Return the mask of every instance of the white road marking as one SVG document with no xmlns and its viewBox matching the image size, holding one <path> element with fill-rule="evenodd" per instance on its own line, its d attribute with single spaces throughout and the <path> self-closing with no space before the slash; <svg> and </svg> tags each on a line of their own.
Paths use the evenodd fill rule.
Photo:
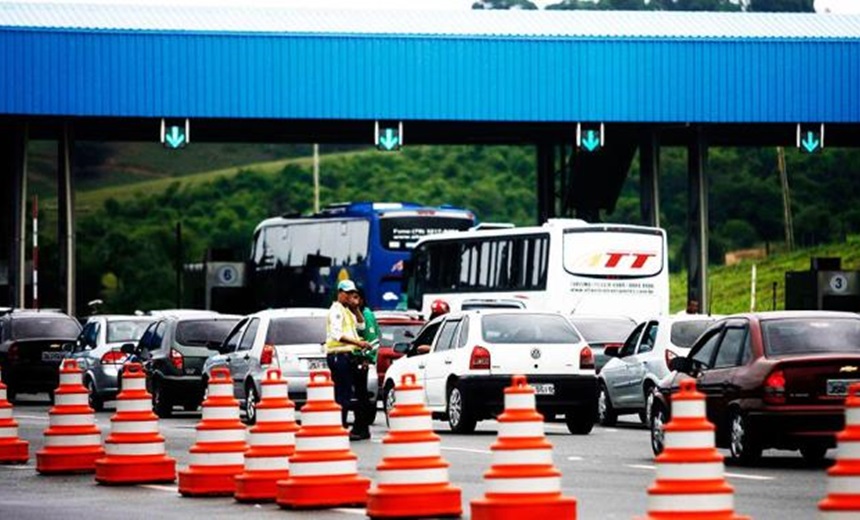
<svg viewBox="0 0 860 520">
<path fill-rule="evenodd" d="M 611 433 L 615 433 L 619 431 L 619 430 L 615 428 L 604 427 L 603 426 L 602 431 Z"/>
<path fill-rule="evenodd" d="M 442 450 L 454 451 L 458 451 L 471 453 L 486 454 L 492 454 L 492 451 L 488 450 L 475 449 L 469 448 L 453 447 L 441 446 Z"/>
<path fill-rule="evenodd" d="M 765 481 L 773 480 L 776 478 L 771 476 L 756 475 L 733 473 L 729 472 L 725 472 L 724 476 L 731 478 L 744 479 L 748 480 Z M 635 464 L 628 464 L 627 467 L 635 469 L 654 470 L 656 469 L 656 466 L 651 465 Z"/>
<path fill-rule="evenodd" d="M 35 466 L 29 465 L 2 465 L 1 467 L 8 468 L 6 469 L 23 470 L 30 470 L 35 469 Z"/>
<path fill-rule="evenodd" d="M 25 415 L 21 414 L 23 415 L 14 415 L 14 419 L 19 419 L 32 420 L 40 422 L 48 422 L 48 417 L 46 416 L 37 416 Z"/>
<path fill-rule="evenodd" d="M 178 493 L 178 487 L 173 486 L 145 484 L 143 485 L 139 485 L 139 487 L 161 491 L 169 492 L 174 493 Z"/>
<path fill-rule="evenodd" d="M 634 469 L 655 470 L 656 466 L 651 465 L 635 464 L 629 464 L 625 466 Z"/>
<path fill-rule="evenodd" d="M 582 461 L 583 459 L 583 457 L 577 456 L 571 456 L 567 457 L 568 462 L 569 461 Z"/>
<path fill-rule="evenodd" d="M 349 514 L 367 516 L 366 509 L 360 508 L 335 508 L 330 510 L 332 511 Z"/>
</svg>

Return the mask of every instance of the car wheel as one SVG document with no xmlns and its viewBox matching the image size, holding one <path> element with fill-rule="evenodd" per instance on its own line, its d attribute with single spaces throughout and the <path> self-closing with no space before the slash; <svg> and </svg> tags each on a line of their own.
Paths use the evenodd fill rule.
<svg viewBox="0 0 860 520">
<path fill-rule="evenodd" d="M 48 394 L 49 402 L 52 405 L 56 404 L 55 403 L 55 391 L 53 390 L 49 391 L 48 390 Z"/>
<path fill-rule="evenodd" d="M 187 412 L 192 412 L 197 411 L 200 405 L 199 404 L 191 403 L 187 403 L 183 405 L 183 410 Z"/>
<path fill-rule="evenodd" d="M 251 384 L 246 391 L 246 420 L 247 424 L 252 425 L 256 423 L 257 419 L 257 406 L 259 399 L 255 386 Z"/>
<path fill-rule="evenodd" d="M 470 433 L 474 431 L 477 423 L 477 421 L 466 407 L 463 393 L 461 388 L 455 384 L 449 390 L 447 402 L 447 413 L 449 426 L 452 432 L 459 433 Z"/>
<path fill-rule="evenodd" d="M 650 386 L 645 389 L 645 407 L 644 411 L 639 413 L 640 419 L 644 425 L 650 427 L 651 419 L 651 412 L 653 408 L 655 401 L 655 388 L 652 386 Z"/>
<path fill-rule="evenodd" d="M 395 393 L 393 383 L 389 382 L 384 386 L 383 399 L 383 403 L 385 415 L 386 422 L 386 426 L 390 427 L 389 412 L 393 409 L 395 402 Z"/>
<path fill-rule="evenodd" d="M 820 463 L 825 457 L 828 448 L 825 446 L 817 444 L 813 444 L 811 445 L 807 445 L 800 448 L 800 452 L 805 461 L 809 463 Z"/>
<path fill-rule="evenodd" d="M 600 383 L 598 395 L 598 421 L 603 426 L 611 427 L 616 425 L 617 421 L 617 415 L 612 404 L 604 383 Z"/>
<path fill-rule="evenodd" d="M 163 387 L 160 383 L 153 383 L 153 389 L 152 396 L 153 410 L 158 417 L 163 418 L 168 418 L 172 416 L 172 405 L 165 393 Z"/>
<path fill-rule="evenodd" d="M 757 442 L 746 418 L 739 410 L 736 409 L 731 412 L 730 419 L 730 452 L 733 459 L 743 464 L 749 464 L 754 462 L 760 458 L 763 450 L 759 443 Z"/>
<path fill-rule="evenodd" d="M 565 422 L 570 433 L 576 435 L 587 435 L 592 431 L 594 423 L 594 419 L 593 415 L 588 413 L 585 409 L 575 409 L 565 414 Z"/>
<path fill-rule="evenodd" d="M 668 417 L 667 411 L 663 405 L 655 403 L 651 409 L 650 418 L 650 432 L 652 452 L 656 456 L 661 454 L 665 447 L 665 427 Z"/>
<path fill-rule="evenodd" d="M 90 407 L 96 412 L 103 411 L 104 407 L 104 402 L 98 395 L 96 390 L 95 385 L 92 379 L 87 379 L 85 385 L 88 392 L 88 402 Z"/>
</svg>

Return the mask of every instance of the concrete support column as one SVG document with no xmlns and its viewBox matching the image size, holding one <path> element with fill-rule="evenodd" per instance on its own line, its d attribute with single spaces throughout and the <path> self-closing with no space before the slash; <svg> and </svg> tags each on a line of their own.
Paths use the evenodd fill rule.
<svg viewBox="0 0 860 520">
<path fill-rule="evenodd" d="M 0 198 L 0 224 L 3 243 L 0 247 L 0 285 L 3 289 L 0 299 L 0 306 L 25 307 L 26 262 L 26 221 L 28 128 L 26 124 L 11 124 L 0 129 L 0 176 L 8 180 Z"/>
<path fill-rule="evenodd" d="M 60 303 L 63 309 L 72 316 L 76 315 L 76 295 L 75 278 L 76 272 L 75 249 L 74 196 L 74 186 L 72 170 L 72 160 L 73 138 L 69 124 L 64 124 L 60 130 L 58 141 L 58 247 L 60 262 Z"/>
<path fill-rule="evenodd" d="M 688 312 L 709 313 L 708 284 L 708 181 L 706 172 L 707 154 L 707 146 L 701 128 L 694 128 L 688 148 L 688 289 L 687 308 Z"/>
<path fill-rule="evenodd" d="M 539 143 L 537 147 L 537 201 L 538 205 L 537 218 L 539 225 L 543 224 L 548 219 L 556 216 L 555 207 L 555 192 L 554 188 L 555 180 L 554 170 L 555 166 L 555 147 L 550 143 Z"/>
<path fill-rule="evenodd" d="M 660 150 L 659 139 L 654 129 L 646 129 L 640 143 L 639 150 L 640 172 L 640 209 L 642 222 L 652 226 L 660 227 L 660 200 L 659 196 Z"/>
</svg>

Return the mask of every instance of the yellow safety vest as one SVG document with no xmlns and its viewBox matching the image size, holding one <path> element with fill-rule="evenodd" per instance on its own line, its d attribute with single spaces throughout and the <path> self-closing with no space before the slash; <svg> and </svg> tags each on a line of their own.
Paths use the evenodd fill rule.
<svg viewBox="0 0 860 520">
<path fill-rule="evenodd" d="M 331 338 L 331 319 L 327 317 L 326 324 L 326 333 L 327 337 L 325 345 L 327 354 L 346 352 L 351 352 L 357 348 L 355 345 L 344 343 L 340 341 L 340 337 L 347 336 L 355 339 L 359 339 L 355 318 L 352 312 L 347 308 L 338 302 L 335 302 L 332 307 L 336 304 L 341 308 L 341 335 L 337 338 Z M 329 313 L 333 312 L 332 308 Z"/>
</svg>

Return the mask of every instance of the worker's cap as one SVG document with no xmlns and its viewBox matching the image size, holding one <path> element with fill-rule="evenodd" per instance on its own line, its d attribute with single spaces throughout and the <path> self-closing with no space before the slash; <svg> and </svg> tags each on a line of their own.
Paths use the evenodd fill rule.
<svg viewBox="0 0 860 520">
<path fill-rule="evenodd" d="M 356 292 L 357 288 L 355 284 L 352 280 L 343 280 L 339 282 L 337 287 L 338 291 L 351 292 Z"/>
</svg>

